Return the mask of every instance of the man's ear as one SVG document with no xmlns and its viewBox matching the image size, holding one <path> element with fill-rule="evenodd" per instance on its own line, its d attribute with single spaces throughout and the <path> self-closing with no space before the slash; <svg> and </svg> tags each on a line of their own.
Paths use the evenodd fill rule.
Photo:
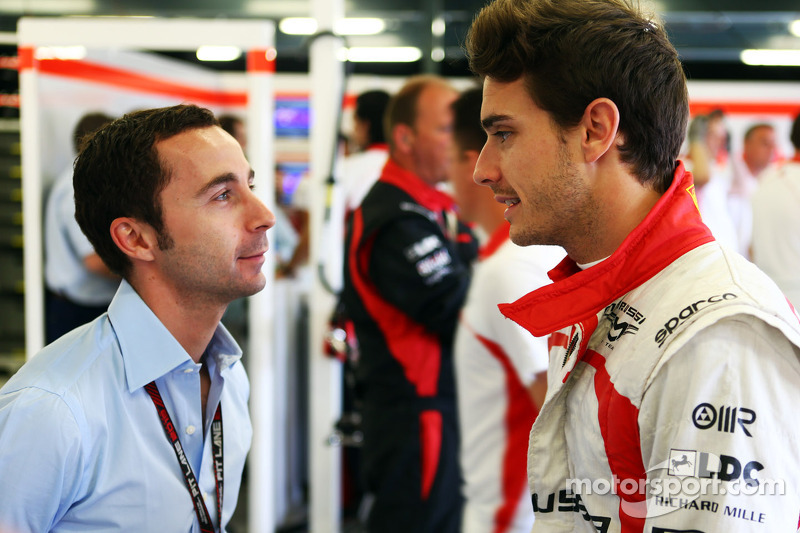
<svg viewBox="0 0 800 533">
<path fill-rule="evenodd" d="M 580 124 L 583 129 L 582 149 L 586 163 L 593 163 L 610 150 L 618 136 L 618 131 L 620 119 L 619 111 L 615 103 L 607 98 L 598 98 L 591 102 L 586 108 Z"/>
<path fill-rule="evenodd" d="M 144 261 L 151 261 L 155 260 L 154 251 L 157 247 L 157 237 L 154 230 L 150 225 L 129 217 L 121 217 L 112 221 L 110 228 L 110 233 L 114 242 L 120 250 L 132 259 L 136 259 Z"/>
<path fill-rule="evenodd" d="M 413 129 L 408 124 L 397 124 L 392 131 L 394 146 L 399 150 L 404 153 L 410 152 L 413 145 L 414 137 Z"/>
</svg>

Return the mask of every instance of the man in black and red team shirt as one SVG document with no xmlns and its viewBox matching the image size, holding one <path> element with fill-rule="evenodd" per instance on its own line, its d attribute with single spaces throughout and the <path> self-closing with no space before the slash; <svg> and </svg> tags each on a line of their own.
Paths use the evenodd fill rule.
<svg viewBox="0 0 800 533">
<path fill-rule="evenodd" d="M 357 389 L 361 404 L 364 434 L 363 463 L 367 495 L 373 498 L 366 523 L 370 532 L 458 533 L 462 504 L 458 458 L 458 438 L 452 348 L 455 325 L 470 282 L 470 264 L 477 254 L 477 244 L 472 234 L 455 216 L 452 199 L 435 187 L 446 179 L 452 138 L 452 111 L 450 107 L 459 94 L 439 77 L 425 76 L 410 79 L 388 105 L 385 125 L 391 154 L 378 182 L 374 185 L 348 223 L 343 301 L 354 324 L 359 346 Z"/>
</svg>

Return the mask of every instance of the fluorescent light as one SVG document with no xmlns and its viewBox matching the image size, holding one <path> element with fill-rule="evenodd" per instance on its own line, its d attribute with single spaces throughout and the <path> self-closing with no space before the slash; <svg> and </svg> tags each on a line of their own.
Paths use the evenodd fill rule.
<svg viewBox="0 0 800 533">
<path fill-rule="evenodd" d="M 446 25 L 445 20 L 441 17 L 437 17 L 433 19 L 431 29 L 434 36 L 440 37 L 444 35 L 446 29 Z"/>
<path fill-rule="evenodd" d="M 418 61 L 422 56 L 422 51 L 416 47 L 352 47 L 346 50 L 347 61 L 356 62 L 411 62 Z"/>
<path fill-rule="evenodd" d="M 799 19 L 792 22 L 789 27 L 791 33 L 796 36 L 800 38 L 800 19 Z"/>
<path fill-rule="evenodd" d="M 441 47 L 436 47 L 432 49 L 431 54 L 431 59 L 435 62 L 442 62 L 445 58 L 445 52 L 443 48 Z"/>
<path fill-rule="evenodd" d="M 99 7 L 94 0 L 38 0 L 33 3 L 27 0 L 4 0 L 0 5 L 0 12 L 35 14 L 57 13 L 64 15 L 75 13 L 83 13 L 95 11 Z"/>
<path fill-rule="evenodd" d="M 80 60 L 85 58 L 87 54 L 87 49 L 83 46 L 63 46 L 61 47 L 40 47 L 36 48 L 35 55 L 36 59 L 41 60 L 57 59 L 62 60 Z"/>
<path fill-rule="evenodd" d="M 345 18 L 337 21 L 334 25 L 334 33 L 341 35 L 373 35 L 381 33 L 385 30 L 385 23 L 382 19 L 376 18 Z M 282 33 L 289 35 L 312 35 L 318 31 L 318 25 L 316 20 L 312 18 L 296 17 L 283 18 L 279 23 L 279 28 Z"/>
<path fill-rule="evenodd" d="M 800 50 L 780 50 L 758 49 L 748 49 L 741 52 L 740 58 L 742 62 L 748 65 L 771 66 L 800 66 Z"/>
<path fill-rule="evenodd" d="M 232 61 L 238 59 L 242 54 L 242 50 L 235 46 L 200 46 L 196 52 L 197 59 L 201 61 Z"/>
<path fill-rule="evenodd" d="M 341 35 L 375 35 L 384 31 L 386 26 L 383 19 L 375 18 L 344 18 L 335 22 L 334 27 L 335 33 Z"/>
<path fill-rule="evenodd" d="M 279 23 L 279 30 L 283 33 L 289 35 L 311 35 L 317 32 L 317 23 L 315 19 L 311 18 L 292 17 L 282 19 Z"/>
</svg>

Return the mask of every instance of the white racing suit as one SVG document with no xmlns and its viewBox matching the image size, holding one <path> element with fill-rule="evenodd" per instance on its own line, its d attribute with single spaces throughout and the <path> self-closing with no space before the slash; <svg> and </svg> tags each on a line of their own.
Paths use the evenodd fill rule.
<svg viewBox="0 0 800 533">
<path fill-rule="evenodd" d="M 691 175 L 679 165 L 672 185 L 644 220 L 608 259 L 583 271 L 567 258 L 550 273 L 555 282 L 500 308 L 503 313 L 539 337 L 555 331 L 550 340 L 547 399 L 530 433 L 528 475 L 536 519 L 532 531 L 552 533 L 577 531 L 679 533 L 795 532 L 800 514 L 800 416 L 800 326 L 798 318 L 776 285 L 750 262 L 718 245 L 697 214 Z"/>
</svg>

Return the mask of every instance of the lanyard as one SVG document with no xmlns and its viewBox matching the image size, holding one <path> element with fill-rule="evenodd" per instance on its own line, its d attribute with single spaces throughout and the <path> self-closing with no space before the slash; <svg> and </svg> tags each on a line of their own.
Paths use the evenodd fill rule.
<svg viewBox="0 0 800 533">
<path fill-rule="evenodd" d="M 154 381 L 144 386 L 155 406 L 166 435 L 172 446 L 182 470 L 187 488 L 193 500 L 194 507 L 202 533 L 215 533 L 215 529 L 211 521 L 196 478 L 189 463 L 172 422 L 156 384 Z M 211 426 L 212 450 L 214 465 L 217 509 L 219 526 L 221 532 L 223 485 L 223 432 L 221 404 L 218 404 Z"/>
</svg>

